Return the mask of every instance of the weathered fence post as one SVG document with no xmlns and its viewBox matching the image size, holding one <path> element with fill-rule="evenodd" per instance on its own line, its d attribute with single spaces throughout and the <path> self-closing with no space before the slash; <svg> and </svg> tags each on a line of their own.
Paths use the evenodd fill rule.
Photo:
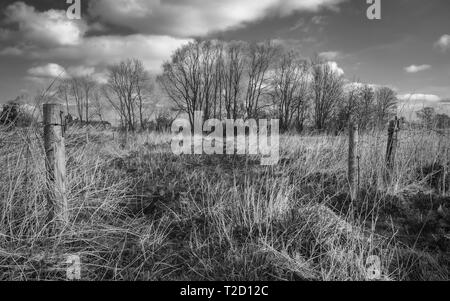
<svg viewBox="0 0 450 301">
<path fill-rule="evenodd" d="M 46 157 L 46 165 L 48 189 L 47 196 L 48 222 L 55 222 L 55 227 L 60 227 L 67 223 L 68 219 L 66 192 L 66 165 L 65 152 L 64 129 L 64 115 L 59 104 L 43 104 L 44 138 L 44 145 Z"/>
<path fill-rule="evenodd" d="M 359 180 L 356 174 L 356 169 L 357 169 L 355 160 L 356 160 L 358 152 L 358 128 L 353 122 L 349 122 L 349 145 L 348 168 L 348 179 L 350 191 L 351 199 L 356 200 L 358 196 L 358 191 L 359 189 L 358 184 Z"/>
<path fill-rule="evenodd" d="M 449 193 L 450 186 L 447 186 L 447 181 L 450 179 L 447 179 L 447 175 L 449 174 L 449 170 L 448 169 L 450 165 L 449 156 L 450 151 L 447 148 L 446 155 L 446 159 L 445 163 L 443 163 L 444 168 L 443 169 L 443 195 L 446 196 L 447 194 L 448 191 Z"/>
<path fill-rule="evenodd" d="M 126 130 L 121 130 L 120 132 L 120 136 L 119 138 L 120 142 L 120 146 L 123 150 L 126 146 L 128 141 L 128 128 L 124 129 Z"/>
<path fill-rule="evenodd" d="M 398 135 L 400 122 L 398 118 L 396 116 L 395 119 L 390 121 L 388 129 L 388 136 L 386 156 L 386 168 L 387 172 L 386 175 L 386 179 L 388 182 L 392 179 L 391 178 L 394 168 L 395 158 L 398 141 Z"/>
</svg>

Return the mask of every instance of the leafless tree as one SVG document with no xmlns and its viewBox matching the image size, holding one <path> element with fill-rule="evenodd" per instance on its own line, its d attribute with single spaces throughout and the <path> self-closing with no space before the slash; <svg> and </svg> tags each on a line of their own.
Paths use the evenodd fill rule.
<svg viewBox="0 0 450 301">
<path fill-rule="evenodd" d="M 284 131 L 289 130 L 296 113 L 297 115 L 297 121 L 303 123 L 304 116 L 307 99 L 307 87 L 308 69 L 307 64 L 304 60 L 300 60 L 298 55 L 291 51 L 282 55 L 275 70 L 275 74 L 272 81 L 272 96 L 278 112 L 278 117 L 280 120 L 280 129 Z"/>
<path fill-rule="evenodd" d="M 57 88 L 57 96 L 65 101 L 66 109 L 67 114 L 70 114 L 69 97 L 70 99 L 70 81 L 67 79 L 63 79 L 59 84 Z"/>
<path fill-rule="evenodd" d="M 397 97 L 395 92 L 391 88 L 385 87 L 377 89 L 375 96 L 375 116 L 377 125 L 382 127 L 386 124 L 391 116 L 395 113 L 397 102 Z"/>
<path fill-rule="evenodd" d="M 86 76 L 79 78 L 79 80 L 83 94 L 82 98 L 84 98 L 85 119 L 86 122 L 89 123 L 89 112 L 91 97 L 94 91 L 95 91 L 96 83 L 93 79 L 88 76 Z"/>
<path fill-rule="evenodd" d="M 103 99 L 101 93 L 102 92 L 98 89 L 97 88 L 93 94 L 91 103 L 92 110 L 91 117 L 96 116 L 100 119 L 101 122 L 103 122 L 103 107 L 104 109 Z"/>
<path fill-rule="evenodd" d="M 75 105 L 77 115 L 80 122 L 89 122 L 90 116 L 89 110 L 91 106 L 92 102 L 92 98 L 97 86 L 96 82 L 92 78 L 88 76 L 76 76 L 72 77 L 61 80 L 57 88 L 57 96 L 65 101 L 66 107 L 67 112 L 70 113 L 70 108 L 69 110 L 70 103 L 74 103 Z"/>
<path fill-rule="evenodd" d="M 358 104 L 358 124 L 360 130 L 366 130 L 371 124 L 374 118 L 375 93 L 372 87 L 366 84 L 360 90 L 360 98 Z"/>
<path fill-rule="evenodd" d="M 228 119 L 238 119 L 239 102 L 242 92 L 242 82 L 245 65 L 245 49 L 243 44 L 235 42 L 236 43 L 231 43 L 226 46 L 225 55 L 223 62 L 222 72 L 219 75 L 222 84 L 225 108 Z"/>
<path fill-rule="evenodd" d="M 358 122 L 358 114 L 359 104 L 361 100 L 362 91 L 362 87 L 358 85 L 353 84 L 349 84 L 344 87 L 344 94 L 341 101 L 337 103 L 335 110 L 335 115 L 332 122 L 335 132 L 336 133 L 343 130 L 347 129 L 348 125 L 350 121 Z"/>
<path fill-rule="evenodd" d="M 243 42 L 225 42 L 212 40 L 214 41 L 196 41 L 184 46 L 176 51 L 169 62 L 165 63 L 163 68 L 164 72 L 158 79 L 166 93 L 180 111 L 187 114 L 192 125 L 195 111 L 203 111 L 204 118 L 215 117 L 223 117 L 224 111 L 227 118 L 231 119 L 256 117 L 263 106 L 262 97 L 268 94 L 270 86 L 269 75 L 277 49 L 270 43 L 249 45 Z"/>
<path fill-rule="evenodd" d="M 154 80 L 150 76 L 148 72 L 144 70 L 142 64 L 139 68 L 138 73 L 141 76 L 137 76 L 136 81 L 136 89 L 138 106 L 139 122 L 141 130 L 145 130 L 147 120 L 145 119 L 146 112 L 149 108 L 148 104 L 152 103 L 152 108 L 153 106 L 152 99 L 152 95 L 154 88 Z"/>
<path fill-rule="evenodd" d="M 256 118 L 260 107 L 261 96 L 266 92 L 269 86 L 268 81 L 269 79 L 268 74 L 273 60 L 276 56 L 279 49 L 270 42 L 260 44 L 255 43 L 248 46 L 247 61 L 247 90 L 245 98 L 245 102 L 246 118 Z"/>
<path fill-rule="evenodd" d="M 81 80 L 78 78 L 73 78 L 69 80 L 69 88 L 70 94 L 75 104 L 78 117 L 79 121 L 82 122 L 84 121 L 84 106 L 85 102 L 83 99 L 84 94 L 82 90 Z"/>
<path fill-rule="evenodd" d="M 141 61 L 134 59 L 129 59 L 108 67 L 108 82 L 107 87 L 103 89 L 103 93 L 106 98 L 113 107 L 120 117 L 122 127 L 130 131 L 136 131 L 136 111 L 139 111 L 139 105 L 142 100 L 143 102 L 143 88 L 148 76 L 146 73 Z"/>
<path fill-rule="evenodd" d="M 316 59 L 313 61 L 312 72 L 312 89 L 314 108 L 314 121 L 316 129 L 320 131 L 324 130 L 328 122 L 332 117 L 337 104 L 342 100 L 343 94 L 343 81 L 342 76 L 335 71 L 329 63 Z"/>
<path fill-rule="evenodd" d="M 218 81 L 215 75 L 217 68 L 217 61 L 219 56 L 220 50 L 216 41 L 195 41 L 175 51 L 170 61 L 163 64 L 163 73 L 158 79 L 164 89 L 169 97 L 176 105 L 179 110 L 188 114 L 191 125 L 193 125 L 194 111 L 203 111 L 205 119 L 209 117 L 214 106 L 211 100 L 216 99 L 214 85 Z"/>
</svg>

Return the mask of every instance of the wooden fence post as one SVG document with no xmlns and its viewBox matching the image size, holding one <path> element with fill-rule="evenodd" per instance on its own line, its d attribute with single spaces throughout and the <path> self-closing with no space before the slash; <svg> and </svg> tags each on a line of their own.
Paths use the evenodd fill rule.
<svg viewBox="0 0 450 301">
<path fill-rule="evenodd" d="M 387 172 L 386 177 L 388 183 L 391 179 L 394 168 L 395 158 L 398 141 L 398 135 L 400 122 L 398 118 L 396 116 L 395 119 L 390 121 L 388 131 L 388 136 L 386 156 L 386 168 Z"/>
<path fill-rule="evenodd" d="M 449 173 L 450 162 L 449 159 L 449 153 L 450 153 L 449 149 L 447 149 L 445 159 L 446 157 L 446 161 L 443 164 L 444 168 L 443 169 L 443 195 L 446 196 L 447 194 L 448 191 L 449 193 L 450 186 L 447 186 L 447 181 L 449 181 L 450 182 L 448 178 L 447 177 Z"/>
<path fill-rule="evenodd" d="M 124 129 L 126 130 L 120 130 L 119 135 L 120 135 L 119 139 L 120 141 L 120 146 L 123 150 L 126 146 L 128 141 L 128 128 Z"/>
<path fill-rule="evenodd" d="M 359 189 L 358 184 L 359 180 L 356 175 L 356 170 L 357 168 L 355 160 L 356 160 L 358 152 L 358 128 L 353 122 L 349 122 L 349 145 L 348 168 L 348 179 L 350 191 L 351 199 L 356 200 L 358 196 L 358 191 Z"/>
<path fill-rule="evenodd" d="M 66 167 L 64 129 L 64 115 L 60 105 L 56 104 L 43 104 L 44 138 L 44 145 L 46 157 L 46 165 L 48 189 L 47 196 L 48 222 L 55 222 L 56 227 L 61 228 L 67 223 L 68 219 L 66 192 Z"/>
</svg>

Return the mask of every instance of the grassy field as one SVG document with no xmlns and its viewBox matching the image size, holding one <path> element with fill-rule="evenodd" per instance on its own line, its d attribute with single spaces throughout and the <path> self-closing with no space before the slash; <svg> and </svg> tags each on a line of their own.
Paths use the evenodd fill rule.
<svg viewBox="0 0 450 301">
<path fill-rule="evenodd" d="M 83 280 L 367 280 L 366 259 L 373 254 L 381 258 L 382 280 L 449 280 L 450 215 L 449 211 L 450 189 L 450 138 L 434 132 L 402 131 L 392 181 L 388 186 L 383 181 L 386 140 L 385 132 L 362 135 L 360 143 L 360 195 L 357 201 L 350 201 L 346 176 L 348 143 L 346 137 L 285 135 L 281 139 L 281 159 L 278 165 L 271 167 L 260 166 L 258 156 L 174 156 L 170 149 L 171 136 L 167 134 L 145 133 L 129 136 L 127 145 L 123 148 L 116 132 L 90 129 L 70 129 L 67 139 L 68 198 L 71 221 L 62 232 L 48 235 L 45 225 L 45 188 L 44 158 L 41 133 L 33 128 L 0 132 L 0 280 L 65 280 L 64 257 L 71 254 L 80 255 Z"/>
</svg>

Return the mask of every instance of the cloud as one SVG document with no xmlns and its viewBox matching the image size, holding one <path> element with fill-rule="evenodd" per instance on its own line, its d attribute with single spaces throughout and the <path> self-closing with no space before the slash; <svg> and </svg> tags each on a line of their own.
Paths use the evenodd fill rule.
<svg viewBox="0 0 450 301">
<path fill-rule="evenodd" d="M 53 63 L 48 64 L 31 68 L 27 71 L 28 74 L 33 77 L 54 78 L 59 77 L 63 78 L 67 76 L 67 73 L 65 69 L 61 66 L 57 64 Z"/>
<path fill-rule="evenodd" d="M 134 58 L 142 60 L 147 70 L 154 72 L 159 72 L 162 64 L 165 60 L 169 59 L 171 53 L 191 40 L 178 39 L 166 36 L 152 36 L 138 34 L 127 36 L 107 36 L 89 37 L 82 40 L 79 45 L 73 46 L 62 46 L 47 50 L 43 50 L 31 51 L 29 54 L 32 58 L 50 60 L 63 60 L 89 67 L 105 67 L 113 63 L 116 63 L 126 58 Z"/>
<path fill-rule="evenodd" d="M 405 71 L 408 73 L 416 73 L 430 69 L 431 69 L 431 66 L 426 64 L 422 65 L 418 65 L 420 66 L 414 65 L 410 65 L 412 66 L 405 67 Z"/>
<path fill-rule="evenodd" d="M 431 107 L 435 109 L 438 113 L 442 114 L 446 114 L 450 116 L 450 104 L 446 103 L 442 101 L 435 101 L 438 97 L 434 95 L 429 95 L 427 96 L 433 100 L 429 101 L 417 99 L 412 101 L 402 101 L 398 103 L 398 115 L 405 117 L 409 120 L 413 120 L 417 119 L 417 112 L 427 107 Z"/>
<path fill-rule="evenodd" d="M 380 89 L 382 86 L 376 84 L 368 83 L 355 82 L 347 81 L 344 85 L 344 90 L 346 91 L 350 91 L 363 88 L 367 86 L 373 89 L 374 91 Z"/>
<path fill-rule="evenodd" d="M 336 51 L 330 51 L 326 52 L 323 52 L 319 54 L 319 58 L 320 57 L 327 60 L 335 60 L 341 56 L 340 52 Z"/>
<path fill-rule="evenodd" d="M 329 61 L 331 62 L 327 62 L 327 63 L 330 67 L 332 71 L 336 73 L 338 76 L 342 76 L 344 75 L 344 71 L 343 69 L 339 67 L 337 63 L 333 61 Z"/>
<path fill-rule="evenodd" d="M 19 56 L 24 54 L 24 51 L 19 48 L 15 47 L 7 47 L 0 51 L 0 55 L 5 56 Z"/>
<path fill-rule="evenodd" d="M 59 10 L 49 10 L 45 12 L 37 12 L 34 7 L 27 5 L 22 2 L 15 2 L 6 8 L 5 13 L 6 17 L 5 24 L 17 25 L 18 29 L 13 35 L 18 36 L 25 40 L 34 44 L 49 47 L 63 45 L 76 45 L 80 43 L 88 27 L 84 21 L 77 21 L 69 20 L 66 16 L 66 12 Z"/>
<path fill-rule="evenodd" d="M 289 28 L 289 31 L 294 31 L 301 28 L 306 26 L 306 21 L 302 18 L 300 18 L 296 23 Z"/>
<path fill-rule="evenodd" d="M 435 43 L 435 47 L 436 47 L 440 49 L 445 52 L 445 51 L 450 50 L 450 36 L 449 34 L 445 34 Z"/>
<path fill-rule="evenodd" d="M 441 100 L 441 98 L 439 96 L 431 94 L 404 94 L 398 96 L 398 99 L 405 102 L 431 102 L 440 102 Z"/>
<path fill-rule="evenodd" d="M 11 36 L 11 31 L 10 31 L 6 29 L 0 28 L 0 41 L 4 41 L 10 38 Z"/>
<path fill-rule="evenodd" d="M 250 22 L 254 22 L 268 16 L 286 16 L 298 11 L 309 11 L 316 12 L 323 8 L 329 8 L 336 9 L 337 5 L 347 0 L 309 0 L 305 1 L 293 0 L 213 0 L 204 1 L 194 0 L 174 0 L 170 1 L 152 0 L 98 0 L 90 3 L 89 10 L 91 15 L 107 23 L 126 27 L 142 33 L 186 37 L 204 36 L 210 33 L 221 31 L 242 26 Z"/>
<path fill-rule="evenodd" d="M 398 102 L 398 115 L 405 117 L 410 120 L 417 119 L 416 112 L 426 107 L 432 107 L 438 109 L 441 107 L 441 97 L 433 94 L 425 94 L 417 93 L 413 94 L 409 93 L 409 94 L 398 95 L 399 104 Z"/>
<path fill-rule="evenodd" d="M 318 25 L 325 25 L 327 23 L 326 19 L 328 19 L 324 16 L 314 16 L 311 20 L 313 24 Z"/>
<path fill-rule="evenodd" d="M 67 68 L 67 72 L 70 76 L 77 77 L 92 76 L 95 72 L 95 68 L 93 67 L 88 67 L 84 66 L 80 65 L 82 66 L 74 66 Z"/>
<path fill-rule="evenodd" d="M 103 84 L 107 82 L 107 75 L 103 72 L 96 72 L 95 67 L 77 66 L 71 66 L 67 68 L 55 63 L 47 64 L 31 68 L 27 72 L 28 76 L 25 78 L 38 85 L 47 85 L 52 80 L 56 78 L 65 79 L 72 77 L 81 77 L 88 76 L 98 83 Z"/>
<path fill-rule="evenodd" d="M 50 63 L 43 65 L 39 66 L 28 69 L 27 74 L 33 77 L 54 78 L 58 77 L 60 78 L 77 77 L 90 76 L 94 75 L 95 71 L 95 67 L 87 67 L 82 65 L 78 66 L 72 66 L 67 68 L 67 69 L 58 64 L 54 63 Z"/>
<path fill-rule="evenodd" d="M 86 36 L 88 25 L 83 21 L 75 21 L 67 19 L 65 11 L 50 10 L 45 12 L 39 12 L 33 7 L 21 2 L 17 2 L 5 8 L 6 22 L 17 27 L 15 32 L 7 36 L 14 36 L 14 40 L 10 39 L 12 45 L 0 50 L 0 56 L 15 56 L 31 58 L 36 62 L 62 62 L 77 66 L 87 66 L 84 68 L 98 67 L 103 68 L 110 64 L 115 63 L 126 58 L 134 58 L 142 60 L 147 70 L 158 72 L 163 62 L 170 58 L 171 53 L 184 44 L 188 43 L 191 39 L 180 39 L 164 35 L 157 35 L 135 34 L 126 36 L 110 35 Z M 124 1 L 122 6 L 114 5 L 114 8 L 126 12 L 135 12 L 141 4 L 146 6 L 150 2 L 134 1 Z M 72 71 L 78 73 L 93 73 L 92 69 L 78 69 Z M 47 65 L 47 71 L 56 70 L 54 65 Z M 94 24 L 97 29 L 98 22 Z M 44 71 L 43 68 L 37 70 Z"/>
<path fill-rule="evenodd" d="M 294 31 L 299 30 L 304 33 L 308 33 L 315 29 L 319 32 L 323 31 L 324 27 L 327 23 L 327 18 L 324 16 L 314 16 L 310 19 L 309 23 L 305 18 L 301 18 L 294 23 L 289 29 L 289 31 Z"/>
<path fill-rule="evenodd" d="M 121 36 L 110 35 L 86 37 L 81 38 L 76 44 L 61 44 L 50 47 L 46 45 L 30 45 L 28 39 L 17 40 L 17 45 L 0 50 L 0 56 L 15 56 L 31 58 L 36 61 L 47 61 L 67 62 L 72 65 L 82 65 L 88 67 L 98 67 L 103 68 L 113 63 L 116 63 L 126 58 L 134 58 L 142 60 L 147 70 L 154 72 L 159 72 L 164 61 L 169 59 L 171 54 L 178 48 L 192 40 L 188 39 L 179 39 L 168 36 L 164 36 L 136 34 L 135 35 Z"/>
</svg>

